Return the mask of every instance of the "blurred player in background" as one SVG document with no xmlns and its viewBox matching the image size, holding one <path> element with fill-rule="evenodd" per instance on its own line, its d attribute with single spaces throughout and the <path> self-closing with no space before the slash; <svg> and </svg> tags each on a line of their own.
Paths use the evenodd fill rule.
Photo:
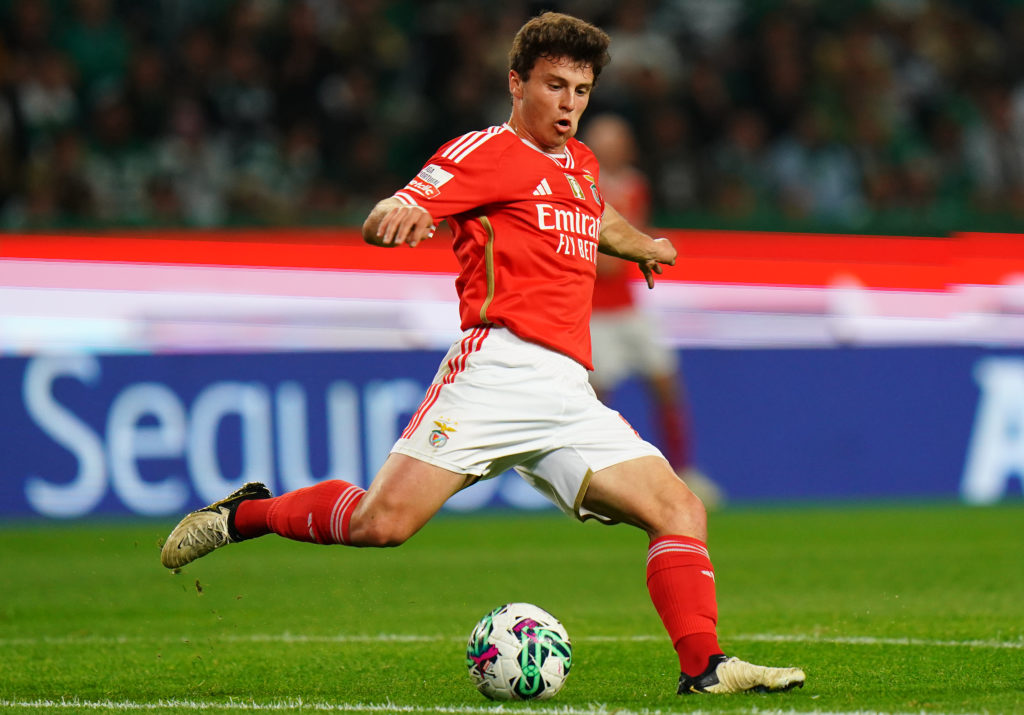
<svg viewBox="0 0 1024 715">
<path fill-rule="evenodd" d="M 630 377 L 637 376 L 643 380 L 651 401 L 661 450 L 678 474 L 710 509 L 724 505 L 724 491 L 693 464 L 692 440 L 686 391 L 675 352 L 657 340 L 651 321 L 636 305 L 631 286 L 632 279 L 641 277 L 630 262 L 600 253 L 597 258 L 591 324 L 594 369 L 589 380 L 602 401 L 610 405 L 616 388 Z M 601 167 L 600 185 L 603 196 L 631 224 L 646 230 L 649 225 L 651 200 L 648 180 L 634 165 L 636 148 L 634 135 L 628 123 L 616 114 L 602 114 L 587 123 L 583 141 L 595 155 Z"/>
<path fill-rule="evenodd" d="M 448 220 L 461 270 L 456 281 L 463 332 L 444 359 L 425 398 L 368 489 L 332 479 L 273 498 L 264 484 L 250 483 L 224 499 L 184 517 L 162 547 L 161 562 L 174 569 L 229 543 L 272 533 L 303 542 L 379 547 L 397 546 L 416 534 L 457 491 L 512 468 L 570 516 L 636 525 L 648 534 L 647 586 L 678 655 L 681 673 L 677 692 L 731 693 L 752 690 L 784 690 L 804 684 L 804 672 L 795 668 L 768 668 L 724 656 L 718 643 L 714 571 L 707 552 L 706 510 L 658 451 L 597 398 L 589 384 L 590 352 L 589 322 L 597 251 L 636 261 L 651 288 L 662 264 L 674 264 L 676 253 L 670 242 L 638 231 L 600 196 L 598 162 L 585 146 L 573 138 L 600 71 L 608 60 L 608 36 L 596 27 L 564 14 L 546 13 L 524 24 L 513 41 L 508 79 L 513 108 L 508 123 L 463 135 L 445 144 L 401 191 L 375 205 L 363 225 L 364 239 L 379 246 L 413 246 L 431 237 L 438 222 Z"/>
</svg>

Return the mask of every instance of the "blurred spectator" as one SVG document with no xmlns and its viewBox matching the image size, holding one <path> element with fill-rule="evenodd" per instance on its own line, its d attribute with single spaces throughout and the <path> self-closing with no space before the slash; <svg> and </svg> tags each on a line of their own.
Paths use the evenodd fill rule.
<svg viewBox="0 0 1024 715">
<path fill-rule="evenodd" d="M 711 147 L 720 140 L 730 117 L 735 110 L 731 94 L 727 88 L 720 70 L 710 62 L 705 61 L 697 64 L 693 69 L 686 84 L 683 103 L 690 120 L 691 133 L 698 146 Z"/>
<path fill-rule="evenodd" d="M 744 0 L 667 0 L 651 8 L 654 25 L 678 38 L 685 45 L 693 45 L 696 52 L 705 57 L 715 57 L 733 49 L 731 45 L 738 27 L 744 16 L 745 4 Z"/>
<path fill-rule="evenodd" d="M 659 447 L 680 478 L 711 508 L 719 507 L 724 497 L 721 488 L 696 468 L 692 447 L 692 434 L 687 396 L 676 353 L 658 340 L 652 323 L 636 304 L 630 284 L 641 277 L 636 265 L 605 254 L 598 254 L 591 323 L 594 369 L 590 374 L 590 382 L 601 400 L 610 404 L 616 390 L 632 377 L 639 377 L 648 393 Z M 650 225 L 650 193 L 647 179 L 634 165 L 637 150 L 631 127 L 624 119 L 611 113 L 595 116 L 587 125 L 584 140 L 600 162 L 600 185 L 605 200 L 633 225 L 643 229 Z"/>
<path fill-rule="evenodd" d="M 64 26 L 57 40 L 58 45 L 71 59 L 79 77 L 81 95 L 88 106 L 92 106 L 100 96 L 121 88 L 126 75 L 130 54 L 128 31 L 115 15 L 110 0 L 71 0 L 72 16 Z"/>
<path fill-rule="evenodd" d="M 167 117 L 169 110 L 169 98 L 166 86 L 169 80 L 165 56 L 154 47 L 143 47 L 132 56 L 125 88 L 125 99 L 134 118 L 134 126 L 137 136 L 144 141 L 150 143 L 159 141 L 167 131 Z"/>
<path fill-rule="evenodd" d="M 791 132 L 796 118 L 809 100 L 808 56 L 814 45 L 814 40 L 807 31 L 802 28 L 795 17 L 781 12 L 766 18 L 756 31 L 752 40 L 753 51 L 748 82 L 753 103 L 758 109 L 770 138 L 774 140 Z"/>
<path fill-rule="evenodd" d="M 647 0 L 626 0 L 617 4 L 608 32 L 612 40 L 609 50 L 612 60 L 602 75 L 601 83 L 613 89 L 606 93 L 615 97 L 617 102 L 647 106 L 669 100 L 673 95 L 677 95 L 685 73 L 683 58 L 677 45 L 671 37 L 653 25 Z"/>
<path fill-rule="evenodd" d="M 225 49 L 223 66 L 213 80 L 212 97 L 220 123 L 227 132 L 237 158 L 244 162 L 253 144 L 270 139 L 274 129 L 276 98 L 270 82 L 270 68 L 250 39 L 234 39 Z"/>
<path fill-rule="evenodd" d="M 760 115 L 750 109 L 740 109 L 729 119 L 724 136 L 713 151 L 710 184 L 712 193 L 711 203 L 718 214 L 738 218 L 753 217 L 765 209 L 769 201 L 767 141 L 765 125 Z"/>
<path fill-rule="evenodd" d="M 239 179 L 233 186 L 233 200 L 236 211 L 260 223 L 294 223 L 300 220 L 307 196 L 321 171 L 321 162 L 318 150 L 319 134 L 311 123 L 297 123 L 288 130 L 280 143 L 263 142 L 251 145 Z"/>
<path fill-rule="evenodd" d="M 1024 106 L 1015 105 L 1010 87 L 1002 82 L 992 82 L 980 90 L 978 103 L 980 111 L 979 120 L 968 129 L 965 144 L 969 168 L 975 187 L 974 198 L 982 209 L 992 211 L 1007 211 L 1024 215 L 1024 110 Z"/>
<path fill-rule="evenodd" d="M 771 156 L 770 177 L 774 184 L 777 200 L 786 214 L 796 219 L 814 218 L 823 219 L 833 218 L 842 221 L 857 222 L 863 208 L 862 186 L 852 152 L 848 146 L 835 140 L 830 119 L 818 110 L 809 107 L 798 117 L 793 131 L 781 138 L 774 148 Z"/>
<path fill-rule="evenodd" d="M 7 54 L 12 61 L 29 62 L 43 54 L 54 50 L 53 19 L 50 3 L 45 0 L 13 0 L 3 17 L 3 21 L 0 25 L 0 35 Z"/>
<path fill-rule="evenodd" d="M 326 83 L 335 79 L 340 71 L 340 59 L 324 42 L 318 31 L 316 14 L 308 2 L 294 2 L 287 5 L 285 19 L 286 29 L 281 52 L 281 62 L 278 67 L 276 91 L 279 106 L 278 117 L 279 126 L 285 129 L 301 121 L 312 121 L 322 124 L 326 119 L 322 98 Z"/>
<path fill-rule="evenodd" d="M 4 75 L 0 72 L 0 223 L 6 222 L 5 218 L 11 210 L 12 205 L 16 204 L 23 189 L 22 174 L 25 158 L 27 154 L 27 145 L 24 139 L 24 127 L 16 95 L 13 88 L 4 82 Z"/>
<path fill-rule="evenodd" d="M 952 207 L 966 205 L 970 189 L 970 180 L 964 156 L 963 127 L 953 111 L 944 108 L 938 110 L 930 117 L 926 127 L 928 145 L 932 152 L 930 156 L 932 164 L 931 180 L 934 186 L 935 206 L 936 210 L 947 211 Z"/>
<path fill-rule="evenodd" d="M 201 26 L 197 26 L 186 30 L 173 47 L 172 63 L 173 91 L 179 95 L 191 97 L 198 101 L 205 121 L 212 121 L 216 115 L 212 94 L 216 75 L 220 64 L 220 54 L 212 28 Z"/>
<path fill-rule="evenodd" d="M 184 95 L 177 98 L 171 107 L 169 125 L 171 133 L 162 139 L 157 148 L 157 169 L 159 174 L 176 194 L 182 221 L 186 224 L 201 227 L 217 226 L 228 222 L 227 192 L 231 182 L 232 168 L 230 153 L 225 142 L 209 133 L 208 121 L 198 99 Z"/>
<path fill-rule="evenodd" d="M 69 129 L 55 135 L 44 150 L 37 152 L 27 172 L 25 193 L 22 200 L 10 207 L 5 218 L 8 225 L 23 229 L 48 228 L 64 228 L 90 224 L 95 219 L 95 206 L 91 190 L 86 178 L 84 149 L 81 138 L 75 130 Z"/>
<path fill-rule="evenodd" d="M 170 180 L 166 177 L 155 173 L 147 181 L 146 187 L 147 209 L 146 223 L 150 225 L 163 226 L 172 226 L 179 225 L 182 221 L 183 214 L 181 202 L 179 196 Z"/>
<path fill-rule="evenodd" d="M 654 206 L 664 212 L 676 214 L 688 212 L 699 208 L 703 203 L 702 189 L 706 189 L 706 183 L 702 175 L 701 156 L 692 140 L 689 121 L 684 113 L 667 107 L 656 110 L 645 129 L 651 141 L 644 146 L 644 159 L 640 163 L 653 180 L 653 190 Z"/>
<path fill-rule="evenodd" d="M 130 107 L 122 95 L 114 93 L 99 98 L 93 111 L 91 129 L 92 139 L 85 162 L 85 176 L 95 201 L 96 215 L 99 220 L 135 224 L 144 223 L 148 215 L 147 188 L 156 171 L 156 158 L 150 147 L 137 139 L 134 133 L 134 121 Z"/>
<path fill-rule="evenodd" d="M 80 119 L 80 109 L 71 68 L 65 57 L 57 51 L 47 50 L 38 55 L 35 62 L 26 63 L 18 90 L 18 99 L 28 135 L 30 147 L 39 147 L 47 145 L 55 133 L 77 125 Z"/>
</svg>

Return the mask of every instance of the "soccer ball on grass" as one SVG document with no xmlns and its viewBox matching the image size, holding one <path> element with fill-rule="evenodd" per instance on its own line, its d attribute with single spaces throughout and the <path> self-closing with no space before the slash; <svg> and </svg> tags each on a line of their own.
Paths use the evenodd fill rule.
<svg viewBox="0 0 1024 715">
<path fill-rule="evenodd" d="M 570 640 L 564 627 L 554 616 L 537 606 L 527 603 L 509 603 L 493 610 L 481 619 L 471 633 L 467 649 L 467 664 L 470 677 L 477 689 L 487 697 L 494 700 L 525 700 L 550 698 L 560 690 L 570 670 L 572 650 Z"/>
</svg>

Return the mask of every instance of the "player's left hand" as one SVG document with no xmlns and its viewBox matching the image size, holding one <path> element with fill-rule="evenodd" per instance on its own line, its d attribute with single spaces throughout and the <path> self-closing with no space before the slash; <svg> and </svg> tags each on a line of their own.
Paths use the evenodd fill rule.
<svg viewBox="0 0 1024 715">
<path fill-rule="evenodd" d="M 654 273 L 661 275 L 663 272 L 662 264 L 669 265 L 674 265 L 677 256 L 677 252 L 671 242 L 666 238 L 656 238 L 654 242 L 655 254 L 653 258 L 647 259 L 639 262 L 639 267 L 645 278 L 649 289 L 653 289 L 655 282 Z"/>
</svg>

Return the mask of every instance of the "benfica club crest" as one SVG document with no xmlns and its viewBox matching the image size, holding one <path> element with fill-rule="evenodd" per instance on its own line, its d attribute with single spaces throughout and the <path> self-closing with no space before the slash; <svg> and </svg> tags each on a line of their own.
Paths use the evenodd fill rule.
<svg viewBox="0 0 1024 715">
<path fill-rule="evenodd" d="M 595 200 L 599 205 L 603 202 L 597 186 L 595 178 L 589 174 L 584 174 L 583 177 L 585 181 L 589 183 L 590 189 Z"/>
<path fill-rule="evenodd" d="M 432 423 L 436 426 L 436 429 L 430 432 L 428 439 L 430 445 L 436 449 L 444 446 L 449 439 L 450 433 L 454 433 L 456 429 L 450 421 L 442 417 Z"/>
</svg>

